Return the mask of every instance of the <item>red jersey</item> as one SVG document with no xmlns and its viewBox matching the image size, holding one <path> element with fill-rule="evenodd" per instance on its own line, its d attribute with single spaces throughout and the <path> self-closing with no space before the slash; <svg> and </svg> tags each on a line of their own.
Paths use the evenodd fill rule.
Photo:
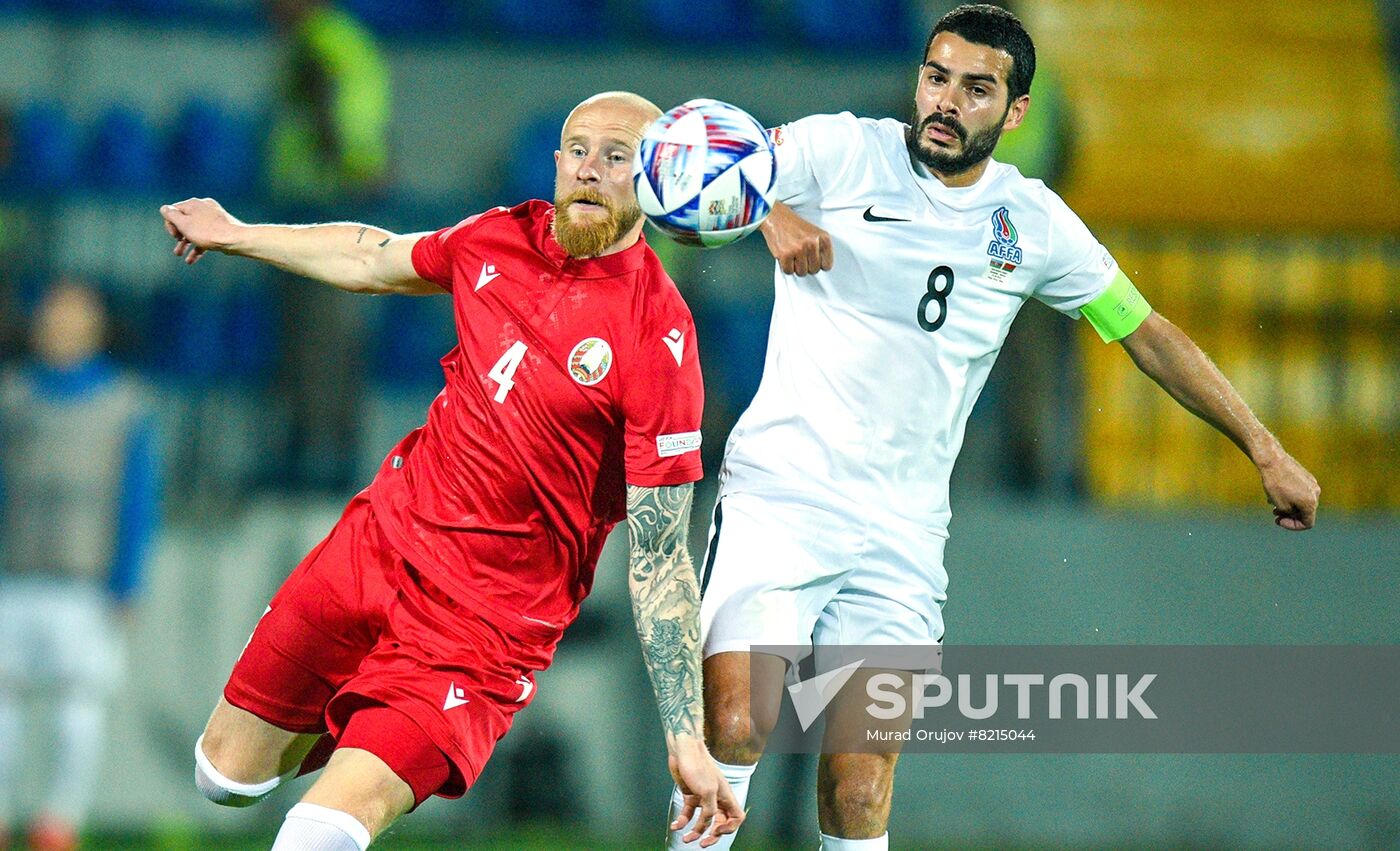
<svg viewBox="0 0 1400 851">
<path fill-rule="evenodd" d="M 441 360 L 447 384 L 433 403 L 424 426 L 412 432 L 389 453 L 369 491 L 387 538 L 422 575 L 458 602 L 516 634 L 552 639 L 573 620 L 591 585 L 597 559 L 609 530 L 625 516 L 625 484 L 656 486 L 690 483 L 702 477 L 699 453 L 703 392 L 692 314 L 645 240 L 621 252 L 599 258 L 571 259 L 552 237 L 553 206 L 534 200 L 511 209 L 497 208 L 420 239 L 411 253 L 416 273 L 451 292 L 459 344 Z"/>
</svg>

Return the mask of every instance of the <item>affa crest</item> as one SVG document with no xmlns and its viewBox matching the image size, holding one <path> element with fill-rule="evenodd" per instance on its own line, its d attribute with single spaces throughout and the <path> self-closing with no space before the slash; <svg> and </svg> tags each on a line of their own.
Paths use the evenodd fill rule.
<svg viewBox="0 0 1400 851">
<path fill-rule="evenodd" d="M 1017 244 L 1019 236 L 1016 228 L 1012 222 L 1007 208 L 1003 206 L 997 209 L 991 219 L 993 238 L 986 252 L 992 259 L 988 271 L 993 278 L 1000 280 L 1005 278 L 1021 264 L 1023 259 L 1023 251 Z"/>
</svg>

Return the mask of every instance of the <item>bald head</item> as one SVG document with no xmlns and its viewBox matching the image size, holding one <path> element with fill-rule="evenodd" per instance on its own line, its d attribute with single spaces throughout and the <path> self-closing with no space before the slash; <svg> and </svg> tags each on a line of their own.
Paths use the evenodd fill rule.
<svg viewBox="0 0 1400 851">
<path fill-rule="evenodd" d="M 575 257 L 592 257 L 626 249 L 640 238 L 642 214 L 633 187 L 631 166 L 647 127 L 661 114 L 661 110 L 644 98 L 630 92 L 605 92 L 586 99 L 572 110 L 562 127 L 560 149 L 555 154 L 556 169 L 554 235 L 566 252 Z"/>
<path fill-rule="evenodd" d="M 630 131 L 635 140 L 640 140 L 647 127 L 661 115 L 662 111 L 652 102 L 637 94 L 623 91 L 611 91 L 597 94 L 579 103 L 568 115 L 561 131 L 561 141 L 568 138 L 572 127 L 582 119 L 592 123 L 601 121 Z"/>
<path fill-rule="evenodd" d="M 31 334 L 34 349 L 41 359 L 53 366 L 64 367 L 83 361 L 101 351 L 106 328 L 106 313 L 100 298 L 94 289 L 84 282 L 72 279 L 62 279 L 52 287 L 39 304 Z"/>
</svg>

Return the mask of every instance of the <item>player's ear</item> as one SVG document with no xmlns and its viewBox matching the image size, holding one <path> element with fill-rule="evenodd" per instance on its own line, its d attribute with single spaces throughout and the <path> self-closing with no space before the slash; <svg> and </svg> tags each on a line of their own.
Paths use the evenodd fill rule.
<svg viewBox="0 0 1400 851">
<path fill-rule="evenodd" d="M 1009 131 L 1018 128 L 1022 122 L 1026 114 L 1030 104 L 1030 95 L 1023 95 L 1013 101 L 1008 110 L 1006 119 L 1003 126 L 1003 131 Z"/>
</svg>

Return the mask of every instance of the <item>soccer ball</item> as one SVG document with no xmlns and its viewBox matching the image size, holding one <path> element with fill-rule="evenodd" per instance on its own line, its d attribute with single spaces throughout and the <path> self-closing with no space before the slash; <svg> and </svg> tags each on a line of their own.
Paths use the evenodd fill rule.
<svg viewBox="0 0 1400 851">
<path fill-rule="evenodd" d="M 765 128 L 742 109 L 711 99 L 695 99 L 673 109 L 656 120 L 645 133 L 634 159 L 633 178 L 639 205 L 651 223 L 683 244 L 714 248 L 731 243 L 756 230 L 772 209 L 777 167 L 773 147 Z"/>
</svg>

